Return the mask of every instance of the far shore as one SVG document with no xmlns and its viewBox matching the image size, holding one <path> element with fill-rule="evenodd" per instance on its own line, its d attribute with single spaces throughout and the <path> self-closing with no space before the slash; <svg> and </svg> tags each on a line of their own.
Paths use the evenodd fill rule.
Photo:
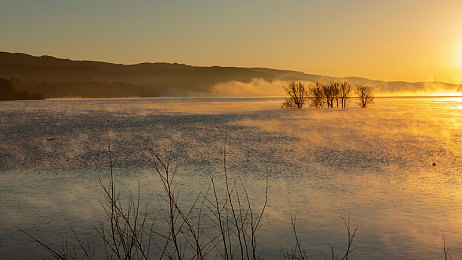
<svg viewBox="0 0 462 260">
<path fill-rule="evenodd" d="M 120 100 L 143 99 L 145 100 L 150 99 L 208 99 L 284 99 L 286 96 L 164 96 L 160 97 L 62 97 L 56 98 L 34 99 L 18 99 L 0 100 L 1 101 L 41 101 L 46 100 L 50 101 L 83 100 Z M 426 95 L 379 95 L 374 98 L 462 98 L 462 93 L 446 94 L 442 94 L 433 93 Z M 350 98 L 356 98 L 355 96 Z"/>
</svg>

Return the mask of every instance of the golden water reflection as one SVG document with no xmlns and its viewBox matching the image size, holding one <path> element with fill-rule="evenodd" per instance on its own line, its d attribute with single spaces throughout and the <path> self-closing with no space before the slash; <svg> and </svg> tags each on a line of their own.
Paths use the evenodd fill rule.
<svg viewBox="0 0 462 260">
<path fill-rule="evenodd" d="M 222 149 L 224 140 L 228 140 L 228 167 L 231 176 L 245 178 L 256 205 L 261 205 L 265 183 L 265 175 L 269 174 L 269 202 L 259 234 L 266 259 L 280 259 L 277 248 L 291 243 L 290 216 L 296 214 L 300 237 L 315 259 L 321 258 L 320 250 L 327 252 L 329 241 L 339 248 L 345 244 L 345 233 L 340 214 L 351 214 L 352 224 L 359 224 L 354 259 L 433 259 L 442 257 L 442 239 L 444 235 L 454 257 L 462 255 L 462 155 L 462 114 L 460 98 L 439 97 L 435 98 L 379 98 L 367 109 L 356 108 L 353 99 L 347 109 L 318 110 L 310 108 L 294 111 L 280 110 L 280 99 L 159 99 L 60 101 L 31 102 L 25 107 L 10 105 L 1 111 L 12 111 L 10 116 L 17 119 L 14 124 L 1 124 L 2 131 L 22 131 L 14 141 L 3 140 L 4 148 L 0 149 L 14 164 L 4 163 L 10 170 L 0 175 L 2 196 L 0 224 L 6 232 L 10 226 L 21 225 L 37 226 L 43 231 L 54 225 L 50 218 L 57 222 L 67 218 L 90 222 L 100 216 L 96 197 L 100 196 L 96 176 L 107 171 L 106 157 L 98 154 L 104 154 L 108 128 L 114 141 L 113 149 L 119 181 L 125 191 L 136 190 L 140 180 L 148 202 L 159 184 L 141 162 L 146 156 L 147 142 L 156 148 L 171 147 L 179 153 L 179 172 L 177 182 L 185 199 L 207 188 L 209 171 L 220 177 L 222 173 Z M 43 133 L 56 135 L 54 142 L 47 141 Z M 56 133 L 57 129 L 68 129 Z"/>
</svg>

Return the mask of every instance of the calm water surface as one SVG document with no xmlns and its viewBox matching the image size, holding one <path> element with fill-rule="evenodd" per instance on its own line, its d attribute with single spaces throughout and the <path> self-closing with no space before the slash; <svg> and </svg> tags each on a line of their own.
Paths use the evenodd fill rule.
<svg viewBox="0 0 462 260">
<path fill-rule="evenodd" d="M 321 251 L 328 252 L 330 242 L 338 251 L 345 247 L 346 234 L 340 214 L 351 215 L 351 223 L 359 226 L 355 244 L 354 259 L 443 259 L 443 235 L 454 259 L 462 259 L 462 98 L 378 98 L 368 109 L 359 109 L 353 101 L 347 109 L 289 111 L 280 109 L 281 99 L 165 99 L 62 100 L 0 102 L 0 259 L 50 258 L 49 254 L 18 231 L 16 225 L 46 241 L 60 242 L 71 236 L 67 223 L 72 222 L 87 241 L 98 244 L 91 226 L 104 218 L 99 200 L 103 199 L 97 176 L 107 177 L 109 167 L 107 147 L 111 141 L 116 182 L 123 195 L 141 188 L 142 200 L 152 205 L 150 217 L 158 216 L 156 194 L 162 190 L 152 169 L 149 148 L 163 155 L 171 151 L 177 171 L 176 187 L 180 190 L 180 199 L 187 205 L 195 194 L 209 187 L 209 173 L 220 178 L 223 173 L 223 144 L 227 146 L 228 169 L 232 178 L 242 177 L 248 187 L 253 204 L 262 205 L 266 175 L 269 180 L 269 201 L 258 235 L 263 259 L 280 259 L 279 249 L 292 243 L 293 238 L 290 227 L 290 217 L 296 215 L 299 235 L 303 245 L 314 259 L 322 258 Z"/>
</svg>

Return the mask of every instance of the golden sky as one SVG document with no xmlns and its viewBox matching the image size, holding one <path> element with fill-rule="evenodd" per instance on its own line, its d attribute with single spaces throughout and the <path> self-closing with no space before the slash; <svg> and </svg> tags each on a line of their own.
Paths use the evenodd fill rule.
<svg viewBox="0 0 462 260">
<path fill-rule="evenodd" d="M 382 1 L 314 0 L 212 0 L 206 1 L 98 0 L 63 1 L 59 0 L 2 0 L 0 7 L 0 51 L 21 52 L 37 55 L 50 55 L 63 58 L 97 60 L 128 64 L 143 62 L 174 62 L 207 66 L 215 65 L 226 66 L 265 67 L 296 70 L 307 73 L 335 76 L 357 76 L 383 80 L 428 81 L 434 80 L 462 84 L 462 1 L 458 0 L 386 0 Z"/>
</svg>

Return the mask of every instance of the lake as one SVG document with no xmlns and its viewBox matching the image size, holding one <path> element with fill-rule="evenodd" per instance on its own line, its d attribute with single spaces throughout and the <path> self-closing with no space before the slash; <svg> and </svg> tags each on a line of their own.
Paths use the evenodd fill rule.
<svg viewBox="0 0 462 260">
<path fill-rule="evenodd" d="M 231 180 L 242 180 L 256 209 L 264 204 L 266 182 L 268 186 L 268 203 L 257 232 L 258 249 L 264 259 L 281 259 L 280 248 L 293 245 L 294 238 L 291 227 L 291 216 L 295 216 L 298 235 L 303 246 L 314 260 L 322 257 L 322 252 L 329 253 L 329 242 L 340 255 L 346 246 L 347 234 L 341 216 L 350 217 L 350 224 L 358 227 L 352 259 L 443 259 L 443 235 L 454 259 L 462 255 L 462 97 L 401 97 L 397 98 L 378 98 L 366 109 L 361 109 L 352 99 L 347 109 L 321 109 L 305 108 L 299 111 L 282 110 L 280 98 L 185 98 L 56 100 L 0 102 L 0 259 L 52 258 L 50 254 L 16 229 L 19 227 L 46 242 L 52 241 L 59 246 L 67 238 L 73 238 L 68 223 L 72 223 L 81 237 L 91 244 L 98 245 L 98 237 L 92 228 L 105 217 L 101 204 L 104 200 L 98 177 L 106 182 L 110 167 L 108 147 L 110 143 L 115 184 L 123 197 L 140 190 L 141 201 L 148 204 L 150 221 L 163 221 L 158 197 L 163 190 L 154 169 L 150 149 L 165 159 L 170 153 L 176 172 L 175 182 L 180 202 L 187 207 L 200 192 L 206 193 L 209 188 L 211 174 L 219 182 L 223 181 L 223 148 L 226 147 L 226 166 Z"/>
</svg>

